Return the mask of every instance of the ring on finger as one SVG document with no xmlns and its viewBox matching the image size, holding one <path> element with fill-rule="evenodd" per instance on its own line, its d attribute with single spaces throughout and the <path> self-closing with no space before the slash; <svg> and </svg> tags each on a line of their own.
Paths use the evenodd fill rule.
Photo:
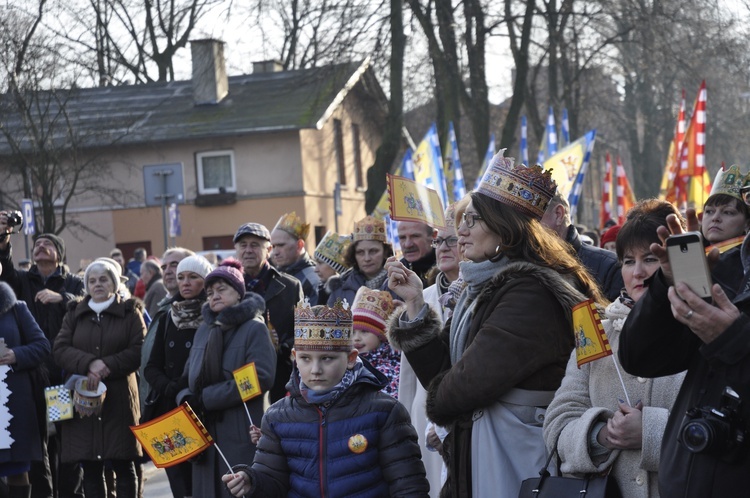
<svg viewBox="0 0 750 498">
<path fill-rule="evenodd" d="M 684 318 L 688 320 L 693 316 L 694 312 L 691 308 L 684 316 Z"/>
</svg>

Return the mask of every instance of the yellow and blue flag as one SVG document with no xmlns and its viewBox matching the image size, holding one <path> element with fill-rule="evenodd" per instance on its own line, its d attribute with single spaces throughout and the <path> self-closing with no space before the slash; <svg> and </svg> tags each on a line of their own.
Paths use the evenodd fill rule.
<svg viewBox="0 0 750 498">
<path fill-rule="evenodd" d="M 445 228 L 445 221 L 443 207 L 440 197 L 436 191 L 409 179 L 388 174 L 388 191 L 390 206 L 390 215 L 393 220 L 413 222 L 417 221 L 425 223 L 434 228 Z"/>
<path fill-rule="evenodd" d="M 613 354 L 599 315 L 593 300 L 589 299 L 574 306 L 572 310 L 572 317 L 576 349 L 577 364 L 579 368 L 584 364 Z"/>
<path fill-rule="evenodd" d="M 255 362 L 252 362 L 233 371 L 233 375 L 243 403 L 262 394 L 256 369 Z"/>
</svg>

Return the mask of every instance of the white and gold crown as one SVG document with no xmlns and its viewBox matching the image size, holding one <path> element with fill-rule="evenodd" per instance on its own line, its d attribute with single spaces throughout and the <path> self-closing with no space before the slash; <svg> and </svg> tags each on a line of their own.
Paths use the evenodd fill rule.
<svg viewBox="0 0 750 498">
<path fill-rule="evenodd" d="M 712 185 L 709 197 L 719 194 L 723 194 L 728 195 L 737 199 L 742 200 L 740 189 L 746 186 L 750 186 L 750 173 L 743 175 L 738 165 L 732 165 L 727 169 L 719 169 Z"/>
<path fill-rule="evenodd" d="M 295 307 L 294 336 L 294 348 L 299 351 L 316 351 L 349 352 L 353 349 L 352 332 L 352 314 L 346 300 L 337 300 L 332 307 L 319 305 L 311 307 L 307 299 Z"/>
<path fill-rule="evenodd" d="M 327 264 L 333 268 L 337 273 L 342 273 L 349 267 L 346 261 L 345 255 L 351 243 L 351 237 L 341 235 L 332 231 L 328 231 L 315 249 L 314 254 L 314 258 L 319 261 Z"/>
<path fill-rule="evenodd" d="M 540 164 L 528 167 L 522 164 L 514 166 L 514 159 L 504 157 L 504 148 L 493 157 L 476 191 L 512 207 L 518 211 L 538 220 L 542 217 L 550 200 L 554 196 L 556 189 L 556 184 L 552 178 L 550 171 L 544 171 Z"/>
<path fill-rule="evenodd" d="M 273 230 L 280 229 L 288 233 L 297 239 L 306 239 L 309 233 L 310 228 L 310 224 L 305 222 L 293 212 L 284 214 L 279 220 Z"/>
<path fill-rule="evenodd" d="M 353 242 L 364 240 L 377 240 L 385 243 L 387 242 L 385 225 L 384 221 L 369 215 L 360 221 L 355 222 L 353 236 Z"/>
</svg>

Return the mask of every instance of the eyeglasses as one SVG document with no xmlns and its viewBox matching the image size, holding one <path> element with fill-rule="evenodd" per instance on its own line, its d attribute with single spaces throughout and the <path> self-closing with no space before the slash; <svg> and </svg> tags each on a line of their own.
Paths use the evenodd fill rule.
<svg viewBox="0 0 750 498">
<path fill-rule="evenodd" d="M 473 228 L 477 220 L 484 220 L 481 216 L 476 213 L 470 213 L 464 212 L 462 215 L 462 221 L 466 226 L 468 228 Z"/>
<path fill-rule="evenodd" d="M 746 187 L 744 187 L 740 189 L 740 193 L 743 200 L 746 205 L 750 206 L 750 186 Z"/>
<path fill-rule="evenodd" d="M 440 238 L 440 237 L 433 239 L 431 245 L 434 249 L 438 249 L 444 242 L 448 248 L 454 248 L 457 244 L 458 238 L 454 236 L 446 238 Z"/>
</svg>

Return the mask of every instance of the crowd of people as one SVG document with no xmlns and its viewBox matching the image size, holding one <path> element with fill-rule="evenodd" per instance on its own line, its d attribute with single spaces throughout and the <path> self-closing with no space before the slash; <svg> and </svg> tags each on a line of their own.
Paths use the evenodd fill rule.
<svg viewBox="0 0 750 498">
<path fill-rule="evenodd" d="M 293 212 L 283 214 L 272 230 L 254 221 L 241 225 L 234 235 L 235 256 L 216 264 L 186 248 L 172 246 L 159 259 L 141 251 L 128 263 L 119 248 L 89 263 L 79 276 L 65 265 L 65 243 L 57 234 L 37 234 L 28 270 L 14 265 L 6 214 L 0 219 L 0 394 L 0 454 L 0 497 L 79 498 L 142 498 L 144 452 L 129 427 L 155 419 L 187 401 L 223 452 L 210 447 L 196 457 L 165 469 L 173 497 L 517 497 L 522 481 L 535 476 L 553 454 L 563 476 L 611 475 L 624 497 L 743 497 L 750 482 L 747 438 L 750 420 L 750 272 L 750 179 L 735 166 L 719 172 L 705 206 L 682 213 L 668 202 L 651 199 L 639 202 L 620 225 L 612 223 L 600 237 L 585 234 L 570 222 L 570 208 L 547 171 L 516 164 L 501 154 L 494 157 L 477 189 L 446 209 L 444 225 L 436 229 L 415 220 L 397 225 L 401 256 L 395 256 L 383 221 L 367 215 L 355 223 L 350 234 L 326 233 L 312 252 L 304 245 L 311 226 Z M 686 230 L 701 231 L 712 270 L 712 299 L 702 299 L 672 270 L 665 242 Z M 597 308 L 613 355 L 580 365 L 572 309 L 587 300 Z M 71 419 L 48 423 L 43 389 L 64 384 L 71 388 L 76 412 Z M 253 363 L 263 396 L 242 400 L 232 372 Z"/>
</svg>

